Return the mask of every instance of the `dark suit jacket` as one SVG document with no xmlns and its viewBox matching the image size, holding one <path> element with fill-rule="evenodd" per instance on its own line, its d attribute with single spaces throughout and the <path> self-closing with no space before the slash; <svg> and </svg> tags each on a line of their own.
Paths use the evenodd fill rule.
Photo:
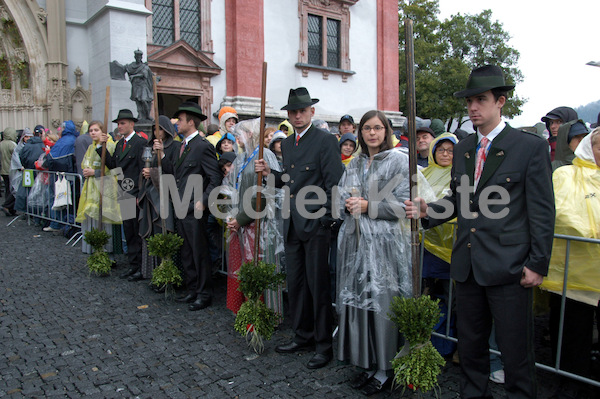
<svg viewBox="0 0 600 399">
<path fill-rule="evenodd" d="M 129 179 L 133 180 L 133 186 L 127 193 L 133 196 L 137 197 L 139 190 L 139 179 L 144 163 L 142 159 L 143 150 L 147 143 L 147 141 L 136 134 L 128 141 L 124 151 L 123 149 L 124 137 L 116 143 L 115 150 L 112 155 L 107 151 L 105 164 L 109 169 L 122 168 L 123 178 L 118 180 L 120 185 L 122 180 Z M 101 146 L 95 150 L 101 157 Z M 124 190 L 126 189 L 122 186 Z"/>
<path fill-rule="evenodd" d="M 277 187 L 288 186 L 290 191 L 290 216 L 299 239 L 307 240 L 316 230 L 320 226 L 328 227 L 331 223 L 331 197 L 332 187 L 338 184 L 344 170 L 338 143 L 334 135 L 312 125 L 309 129 L 301 138 L 297 147 L 295 143 L 295 134 L 291 135 L 282 141 L 281 145 L 283 160 L 283 172 L 274 172 Z M 319 219 L 308 219 L 300 215 L 296 206 L 296 196 L 300 189 L 310 185 L 320 187 L 326 194 L 326 203 L 319 205 L 307 205 L 306 210 L 311 213 L 315 212 L 325 206 L 326 214 Z M 290 223 L 290 218 L 284 218 L 284 238 L 287 239 Z M 306 196 L 306 200 L 317 200 L 317 194 L 310 191 Z M 287 173 L 290 178 L 288 183 L 281 180 L 282 175 Z"/>
<path fill-rule="evenodd" d="M 428 217 L 422 219 L 423 227 L 430 228 L 457 217 L 458 226 L 451 262 L 451 277 L 460 283 L 466 281 L 471 270 L 478 284 L 488 286 L 519 282 L 524 266 L 542 275 L 547 275 L 553 240 L 555 214 L 550 162 L 547 142 L 536 135 L 517 130 L 507 125 L 493 141 L 476 191 L 459 188 L 461 177 L 467 176 L 471 187 L 473 183 L 476 158 L 477 135 L 473 134 L 455 145 L 451 182 L 451 194 L 429 205 L 431 210 L 441 213 L 444 209 L 443 201 L 449 201 L 455 209 L 449 217 L 435 219 L 428 211 Z M 483 193 L 490 190 L 493 185 L 506 190 L 508 197 L 506 205 L 490 204 L 488 208 L 491 213 L 507 212 L 502 218 L 489 218 L 482 213 Z M 488 196 L 493 200 L 502 198 L 496 190 Z"/>
<path fill-rule="evenodd" d="M 198 135 L 188 142 L 188 144 L 181 157 L 176 157 L 177 160 L 173 166 L 165 155 L 162 165 L 164 170 L 169 171 L 171 167 L 174 172 L 179 195 L 183 198 L 187 182 L 191 175 L 201 175 L 203 180 L 203 195 L 202 199 L 205 209 L 205 213 L 208 212 L 208 198 L 211 191 L 220 185 L 223 177 L 217 162 L 216 153 L 214 147 L 204 138 Z M 192 195 L 188 209 L 188 215 L 194 212 L 194 200 Z"/>
</svg>

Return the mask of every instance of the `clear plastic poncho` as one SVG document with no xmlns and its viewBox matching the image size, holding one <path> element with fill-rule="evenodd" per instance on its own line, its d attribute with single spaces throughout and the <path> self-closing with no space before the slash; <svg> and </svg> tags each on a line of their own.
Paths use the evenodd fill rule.
<svg viewBox="0 0 600 399">
<path fill-rule="evenodd" d="M 600 239 L 600 168 L 595 163 L 592 151 L 591 134 L 584 138 L 575 151 L 576 157 L 571 165 L 559 167 L 553 174 L 553 180 L 556 212 L 555 233 L 588 238 Z M 600 268 L 598 264 L 600 257 L 600 244 L 588 243 L 572 241 L 570 245 L 569 270 L 567 282 L 567 296 L 596 306 L 600 297 Z M 562 292 L 566 252 L 566 240 L 560 239 L 554 239 L 552 254 L 550 262 L 548 275 L 541 287 L 556 292 Z"/>
<path fill-rule="evenodd" d="M 338 204 L 343 220 L 338 237 L 337 280 L 338 293 L 337 298 L 337 310 L 341 311 L 343 306 L 350 306 L 378 313 L 388 319 L 389 304 L 394 296 L 410 296 L 412 292 L 412 268 L 410 242 L 410 221 L 405 219 L 403 202 L 409 198 L 409 170 L 408 155 L 397 149 L 391 149 L 375 155 L 370 166 L 367 166 L 369 158 L 366 154 L 361 154 L 350 162 L 339 183 L 340 198 Z M 345 211 L 345 200 L 351 196 L 362 197 L 369 202 L 369 212 L 377 211 L 377 218 L 371 218 L 368 213 L 361 214 L 356 218 Z M 428 201 L 435 199 L 432 189 L 420 171 L 418 175 L 418 195 Z M 382 193 L 387 190 L 392 192 L 381 201 L 371 195 L 380 196 L 376 192 Z"/>
<path fill-rule="evenodd" d="M 458 141 L 457 137 L 451 133 L 443 133 L 431 142 L 428 160 L 428 166 L 421 171 L 431 186 L 437 199 L 442 198 L 449 193 L 449 189 L 451 178 L 451 165 L 445 167 L 441 166 L 435 162 L 434 153 L 438 144 L 444 140 L 449 140 L 455 145 Z M 456 226 L 454 219 L 445 223 L 428 230 L 424 231 L 424 247 L 432 254 L 450 264 L 454 239 L 454 233 Z"/>
<path fill-rule="evenodd" d="M 240 122 L 234 126 L 233 132 L 241 152 L 237 156 L 228 175 L 224 178 L 220 193 L 221 195 L 231 199 L 231 205 L 223 207 L 222 212 L 227 214 L 227 218 L 235 218 L 241 226 L 237 233 L 233 233 L 228 237 L 228 242 L 232 240 L 233 234 L 237 234 L 242 250 L 244 259 L 253 259 L 255 238 L 254 217 L 252 217 L 250 208 L 256 210 L 256 192 L 251 195 L 247 194 L 247 190 L 256 190 L 257 175 L 254 169 L 254 161 L 258 159 L 258 151 L 260 118 Z M 283 238 L 283 225 L 281 217 L 282 190 L 263 186 L 262 197 L 262 203 L 266 205 L 266 217 L 261 219 L 260 234 L 260 250 L 259 259 L 269 263 L 277 263 L 284 251 Z M 269 149 L 264 148 L 263 157 L 273 171 L 282 171 L 275 156 Z M 228 261 L 228 274 L 231 278 L 238 269 Z M 243 202 L 244 194 L 252 201 Z"/>
<path fill-rule="evenodd" d="M 90 168 L 96 170 L 96 176 L 86 178 L 82 190 L 77 211 L 76 222 L 85 222 L 86 216 L 96 220 L 99 218 L 99 209 L 100 187 L 101 178 L 100 176 L 101 158 L 96 151 L 97 142 L 93 142 L 88 148 L 85 154 L 81 165 L 82 169 Z M 102 209 L 103 223 L 116 224 L 120 224 L 122 220 L 119 204 L 117 200 L 118 189 L 117 176 L 112 175 L 109 169 L 105 166 L 105 171 L 102 202 Z M 106 151 L 112 155 L 115 149 L 115 142 L 109 137 L 106 147 Z"/>
</svg>

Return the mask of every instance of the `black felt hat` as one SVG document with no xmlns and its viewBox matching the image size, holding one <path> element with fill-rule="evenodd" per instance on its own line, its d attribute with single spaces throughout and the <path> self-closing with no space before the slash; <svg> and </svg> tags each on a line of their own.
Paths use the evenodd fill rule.
<svg viewBox="0 0 600 399">
<path fill-rule="evenodd" d="M 281 110 L 296 110 L 308 107 L 313 105 L 317 103 L 320 99 L 315 99 L 310 97 L 308 90 L 304 87 L 300 87 L 296 89 L 290 89 L 288 100 L 288 104 L 281 108 Z"/>
<path fill-rule="evenodd" d="M 137 123 L 138 119 L 134 117 L 132 111 L 128 109 L 120 109 L 117 118 L 111 122 L 116 123 L 120 120 L 125 119 L 133 120 L 132 121 Z"/>
<path fill-rule="evenodd" d="M 178 118 L 179 113 L 185 112 L 186 114 L 193 115 L 199 117 L 201 121 L 207 120 L 207 116 L 202 113 L 201 107 L 197 103 L 191 102 L 187 101 L 189 102 L 184 102 L 181 104 L 176 112 L 173 117 Z"/>
<path fill-rule="evenodd" d="M 461 91 L 455 92 L 454 96 L 458 98 L 463 98 L 468 97 L 482 93 L 492 89 L 499 89 L 507 91 L 514 89 L 515 85 L 506 85 L 504 75 L 502 71 L 498 66 L 492 65 L 487 65 L 474 69 L 471 73 L 468 80 L 466 89 Z"/>
</svg>

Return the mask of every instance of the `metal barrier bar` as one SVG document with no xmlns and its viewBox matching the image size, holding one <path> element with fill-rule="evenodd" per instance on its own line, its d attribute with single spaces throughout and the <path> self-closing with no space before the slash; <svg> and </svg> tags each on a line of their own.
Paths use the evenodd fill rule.
<svg viewBox="0 0 600 399">
<path fill-rule="evenodd" d="M 600 381 L 595 380 L 562 370 L 560 368 L 560 363 L 562 352 L 562 345 L 564 324 L 566 301 L 567 284 L 571 243 L 573 241 L 596 244 L 600 244 L 600 239 L 589 238 L 559 234 L 555 234 L 554 239 L 563 239 L 567 241 L 565 255 L 565 269 L 563 277 L 563 285 L 561 301 L 561 306 L 559 324 L 557 352 L 554 367 L 537 362 L 535 363 L 536 367 L 543 370 L 552 372 L 558 375 L 567 377 L 593 386 L 600 387 Z M 451 312 L 453 292 L 453 280 L 449 279 L 449 286 L 448 311 L 450 314 L 446 321 L 446 332 L 443 334 L 433 331 L 431 335 L 457 343 L 458 339 L 450 336 L 451 316 Z M 501 355 L 499 351 L 491 349 L 489 352 Z M 421 246 L 424 247 L 424 238 L 425 234 L 422 234 Z M 421 257 L 421 270 L 422 268 L 423 257 Z"/>
<path fill-rule="evenodd" d="M 42 188 L 44 191 L 40 199 L 41 203 L 30 204 L 30 194 L 33 187 L 25 187 L 25 212 L 21 211 L 27 218 L 28 225 L 31 223 L 31 218 L 36 218 L 80 229 L 82 227 L 74 221 L 76 215 L 79 196 L 82 190 L 83 184 L 83 179 L 79 174 L 73 173 L 50 171 L 34 171 L 35 176 L 34 185 L 39 176 L 41 178 L 47 177 L 47 181 Z M 53 210 L 52 205 L 54 202 L 54 185 L 59 177 L 66 179 L 71 186 L 70 203 L 64 208 L 60 210 Z M 81 232 L 79 231 L 73 235 L 78 237 L 73 246 L 81 239 Z M 12 224 L 17 218 L 14 218 L 8 225 Z M 73 215 L 73 220 L 69 219 L 69 215 Z M 74 238 L 72 237 L 67 244 Z"/>
</svg>

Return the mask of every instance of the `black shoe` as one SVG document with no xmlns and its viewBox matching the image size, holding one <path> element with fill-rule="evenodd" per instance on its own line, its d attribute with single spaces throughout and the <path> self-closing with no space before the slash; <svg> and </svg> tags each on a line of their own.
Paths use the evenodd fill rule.
<svg viewBox="0 0 600 399">
<path fill-rule="evenodd" d="M 313 350 L 315 346 L 311 343 L 305 344 L 299 344 L 293 341 L 289 343 L 277 346 L 275 349 L 276 352 L 281 353 L 296 353 L 294 352 Z"/>
<path fill-rule="evenodd" d="M 316 353 L 307 364 L 307 368 L 312 369 L 316 369 L 321 368 L 327 365 L 332 359 L 332 354 L 324 354 Z"/>
<path fill-rule="evenodd" d="M 362 392 L 365 396 L 370 396 L 384 391 L 390 386 L 392 378 L 388 378 L 383 384 L 376 378 L 373 378 L 363 387 Z"/>
<path fill-rule="evenodd" d="M 138 271 L 136 272 L 127 278 L 127 280 L 131 282 L 143 280 L 144 279 L 142 274 L 141 271 Z"/>
<path fill-rule="evenodd" d="M 191 303 L 195 301 L 197 297 L 197 295 L 195 294 L 188 294 L 188 295 L 181 297 L 176 298 L 175 300 L 176 302 L 185 303 Z"/>
<path fill-rule="evenodd" d="M 119 278 L 124 279 L 125 279 L 135 274 L 139 270 L 135 269 L 132 268 L 128 270 L 120 275 Z"/>
<path fill-rule="evenodd" d="M 117 262 L 115 260 L 111 260 L 111 268 L 116 268 L 117 266 Z"/>
<path fill-rule="evenodd" d="M 349 386 L 354 389 L 360 389 L 364 387 L 371 380 L 372 376 L 369 376 L 369 374 L 365 372 L 362 372 L 357 375 L 350 381 Z"/>
<path fill-rule="evenodd" d="M 189 311 L 195 311 L 204 309 L 211 305 L 212 301 L 211 298 L 207 298 L 209 299 L 198 299 L 189 305 L 188 308 Z"/>
</svg>

